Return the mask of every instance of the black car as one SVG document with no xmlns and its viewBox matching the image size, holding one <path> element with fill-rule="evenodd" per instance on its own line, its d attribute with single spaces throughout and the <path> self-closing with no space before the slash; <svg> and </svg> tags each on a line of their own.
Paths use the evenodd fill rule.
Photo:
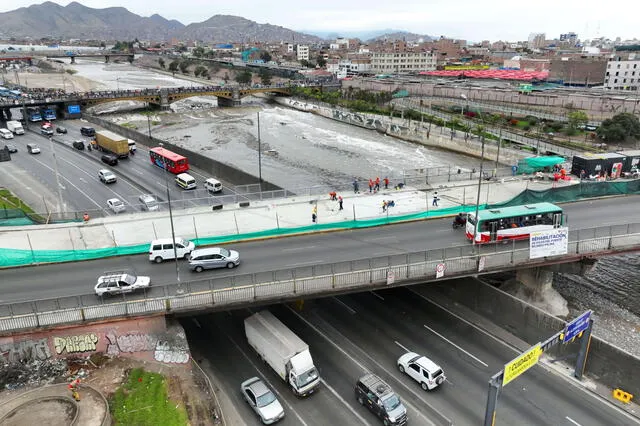
<svg viewBox="0 0 640 426">
<path fill-rule="evenodd" d="M 74 148 L 78 149 L 79 150 L 84 150 L 85 148 L 85 146 L 84 141 L 74 141 L 72 144 Z"/>
<path fill-rule="evenodd" d="M 5 147 L 9 152 L 10 153 L 14 153 L 18 152 L 18 150 L 16 146 L 12 144 L 6 144 Z"/>
<path fill-rule="evenodd" d="M 65 127 L 59 126 L 57 127 L 56 128 L 56 132 L 62 134 L 67 134 L 67 129 Z"/>
<path fill-rule="evenodd" d="M 81 127 L 80 131 L 82 135 L 91 137 L 95 136 L 95 129 L 91 127 L 83 127 L 85 126 Z"/>
<path fill-rule="evenodd" d="M 387 383 L 374 374 L 369 373 L 359 379 L 355 388 L 355 394 L 357 399 L 360 404 L 365 406 L 383 421 L 384 425 L 406 425 L 408 420 L 406 409 L 398 397 Z"/>
<path fill-rule="evenodd" d="M 101 156 L 101 161 L 107 164 L 112 166 L 116 166 L 118 163 L 118 157 L 114 155 L 109 154 L 105 154 Z"/>
</svg>

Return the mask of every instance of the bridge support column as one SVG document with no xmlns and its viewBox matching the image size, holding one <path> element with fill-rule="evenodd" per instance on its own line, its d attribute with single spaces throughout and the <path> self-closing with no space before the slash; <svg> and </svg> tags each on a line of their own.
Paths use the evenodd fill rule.
<svg viewBox="0 0 640 426">
<path fill-rule="evenodd" d="M 109 55 L 105 55 L 105 63 L 109 63 L 110 61 L 110 57 Z"/>
<path fill-rule="evenodd" d="M 219 97 L 217 98 L 218 106 L 221 107 L 229 107 L 240 106 L 241 104 L 241 100 L 239 99 L 240 98 L 236 99 L 235 98 L 231 99 Z"/>
<path fill-rule="evenodd" d="M 567 302 L 552 286 L 554 276 L 554 272 L 544 267 L 534 267 L 536 268 L 520 269 L 516 271 L 516 281 L 521 284 L 525 299 L 531 300 L 535 305 L 556 316 L 565 316 L 569 314 Z"/>
<path fill-rule="evenodd" d="M 75 56 L 71 56 L 71 62 L 69 63 L 74 64 L 75 64 Z"/>
</svg>

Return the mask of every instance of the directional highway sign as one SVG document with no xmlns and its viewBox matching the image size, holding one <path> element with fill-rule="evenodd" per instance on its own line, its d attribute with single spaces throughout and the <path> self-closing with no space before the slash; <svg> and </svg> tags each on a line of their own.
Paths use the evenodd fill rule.
<svg viewBox="0 0 640 426">
<path fill-rule="evenodd" d="M 541 344 L 538 343 L 516 358 L 505 365 L 502 386 L 504 386 L 516 378 L 537 363 L 541 354 L 542 354 Z"/>
<path fill-rule="evenodd" d="M 567 325 L 564 332 L 563 342 L 569 342 L 577 336 L 582 332 L 588 328 L 590 318 L 592 311 L 590 310 L 585 312 L 578 317 L 573 320 L 569 323 Z"/>
</svg>

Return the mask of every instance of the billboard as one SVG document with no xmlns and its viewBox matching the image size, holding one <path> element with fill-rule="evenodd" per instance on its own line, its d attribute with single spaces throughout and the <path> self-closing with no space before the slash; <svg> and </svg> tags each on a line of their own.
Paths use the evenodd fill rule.
<svg viewBox="0 0 640 426">
<path fill-rule="evenodd" d="M 68 105 L 67 108 L 68 113 L 71 114 L 79 114 L 81 111 L 80 105 Z"/>
<path fill-rule="evenodd" d="M 505 364 L 502 387 L 504 386 L 538 363 L 539 358 L 542 353 L 541 344 L 539 342 L 522 354 L 513 360 Z"/>
<path fill-rule="evenodd" d="M 530 259 L 533 259 L 552 256 L 567 254 L 568 250 L 568 228 L 566 227 L 539 231 L 533 231 L 530 235 Z"/>
</svg>

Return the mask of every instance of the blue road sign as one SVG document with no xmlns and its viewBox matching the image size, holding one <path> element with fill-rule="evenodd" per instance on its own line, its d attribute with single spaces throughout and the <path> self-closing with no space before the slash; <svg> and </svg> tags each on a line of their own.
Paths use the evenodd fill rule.
<svg viewBox="0 0 640 426">
<path fill-rule="evenodd" d="M 73 114 L 77 114 L 81 112 L 80 107 L 80 105 L 68 105 L 68 113 Z"/>
<path fill-rule="evenodd" d="M 592 311 L 590 310 L 585 312 L 567 324 L 566 329 L 565 327 L 563 342 L 569 342 L 573 339 L 579 334 L 588 328 L 590 318 Z"/>
</svg>

